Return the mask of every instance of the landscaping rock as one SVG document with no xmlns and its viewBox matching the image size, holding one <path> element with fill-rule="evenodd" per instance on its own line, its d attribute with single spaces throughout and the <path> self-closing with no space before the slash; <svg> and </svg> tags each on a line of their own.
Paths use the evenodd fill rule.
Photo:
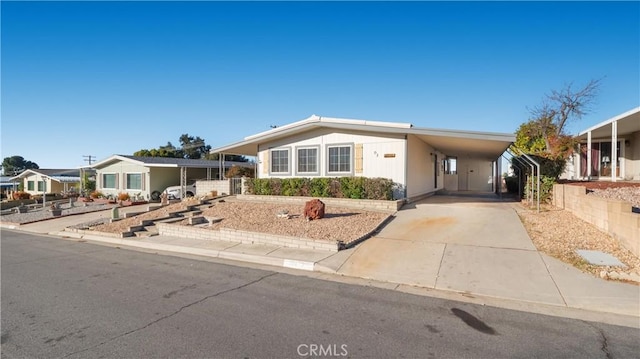
<svg viewBox="0 0 640 359">
<path fill-rule="evenodd" d="M 307 221 L 312 220 L 323 219 L 325 212 L 325 204 L 321 200 L 317 199 L 313 199 L 313 200 L 306 202 L 303 214 Z"/>
</svg>

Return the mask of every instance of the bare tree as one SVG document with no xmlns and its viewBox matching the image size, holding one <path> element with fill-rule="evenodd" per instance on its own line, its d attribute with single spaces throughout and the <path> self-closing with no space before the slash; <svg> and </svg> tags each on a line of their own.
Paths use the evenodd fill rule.
<svg viewBox="0 0 640 359">
<path fill-rule="evenodd" d="M 566 85 L 560 90 L 552 90 L 551 93 L 546 95 L 541 105 L 529 110 L 533 117 L 532 121 L 539 126 L 539 133 L 544 139 L 547 151 L 553 152 L 554 148 L 551 142 L 555 139 L 565 136 L 565 127 L 569 121 L 581 118 L 591 110 L 591 106 L 596 99 L 601 81 L 601 79 L 591 80 L 583 87 L 574 91 L 572 83 Z"/>
</svg>

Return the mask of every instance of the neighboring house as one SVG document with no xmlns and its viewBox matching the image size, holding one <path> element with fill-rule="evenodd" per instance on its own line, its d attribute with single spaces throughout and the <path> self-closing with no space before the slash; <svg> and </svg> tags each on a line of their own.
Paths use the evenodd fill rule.
<svg viewBox="0 0 640 359">
<path fill-rule="evenodd" d="M 116 196 L 120 193 L 127 193 L 131 196 L 139 196 L 146 200 L 155 199 L 169 186 L 191 184 L 196 180 L 209 180 L 223 178 L 225 171 L 234 166 L 254 167 L 254 163 L 244 162 L 220 161 L 157 157 L 145 157 L 121 155 L 115 155 L 94 164 L 93 167 L 96 171 L 96 189 L 106 195 Z"/>
<path fill-rule="evenodd" d="M 18 175 L 11 178 L 11 181 L 15 181 L 23 184 L 24 191 L 32 195 L 36 195 L 46 193 L 61 193 L 79 189 L 81 177 L 79 169 L 29 169 L 22 172 Z"/>
<path fill-rule="evenodd" d="M 631 110 L 602 122 L 579 133 L 578 138 L 580 142 L 580 151 L 571 156 L 561 178 L 578 180 L 595 179 L 601 179 L 614 181 L 621 180 L 640 180 L 640 107 Z"/>
<path fill-rule="evenodd" d="M 247 137 L 243 141 L 211 150 L 212 153 L 238 154 L 257 157 L 256 177 L 260 178 L 364 176 L 373 178 L 378 177 L 392 179 L 399 188 L 394 194 L 395 198 L 417 199 L 442 189 L 452 191 L 478 191 L 489 192 L 499 190 L 493 186 L 500 174 L 499 159 L 505 150 L 516 138 L 511 134 L 417 128 L 408 123 L 394 123 L 322 117 L 314 115 L 307 119 Z"/>
</svg>

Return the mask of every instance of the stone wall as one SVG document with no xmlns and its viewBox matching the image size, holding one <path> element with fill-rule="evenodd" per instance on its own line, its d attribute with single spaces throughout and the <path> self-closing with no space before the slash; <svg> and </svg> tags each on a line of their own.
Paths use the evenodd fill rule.
<svg viewBox="0 0 640 359">
<path fill-rule="evenodd" d="M 306 202 L 316 198 L 318 198 L 328 206 L 351 208 L 355 208 L 369 210 L 389 212 L 396 212 L 401 208 L 404 203 L 404 200 L 389 201 L 381 200 L 350 199 L 346 198 L 307 197 L 293 196 L 269 196 L 244 194 L 242 195 L 237 195 L 237 199 L 254 202 L 273 203 L 299 204 L 303 206 Z"/>
<path fill-rule="evenodd" d="M 258 243 L 261 244 L 271 244 L 284 247 L 306 249 L 317 249 L 337 252 L 339 249 L 339 242 L 323 241 L 261 233 L 236 230 L 225 228 L 218 230 L 163 223 L 157 223 L 156 226 L 160 235 L 185 238 L 191 238 L 207 240 L 217 240 L 250 244 Z"/>
<path fill-rule="evenodd" d="M 596 196 L 588 196 L 584 186 L 555 184 L 553 190 L 553 205 L 571 212 L 579 218 L 596 226 L 619 240 L 628 249 L 633 253 L 640 258 L 640 214 L 632 212 L 632 207 L 630 203 L 624 201 L 601 198 Z"/>
</svg>

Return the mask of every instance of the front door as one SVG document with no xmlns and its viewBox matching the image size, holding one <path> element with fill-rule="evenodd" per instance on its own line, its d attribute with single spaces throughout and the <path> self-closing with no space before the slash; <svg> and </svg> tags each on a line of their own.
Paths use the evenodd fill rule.
<svg viewBox="0 0 640 359">
<path fill-rule="evenodd" d="M 438 158 L 437 154 L 434 154 L 435 157 L 434 162 L 434 188 L 437 189 L 438 187 L 438 173 L 439 165 Z"/>
</svg>

